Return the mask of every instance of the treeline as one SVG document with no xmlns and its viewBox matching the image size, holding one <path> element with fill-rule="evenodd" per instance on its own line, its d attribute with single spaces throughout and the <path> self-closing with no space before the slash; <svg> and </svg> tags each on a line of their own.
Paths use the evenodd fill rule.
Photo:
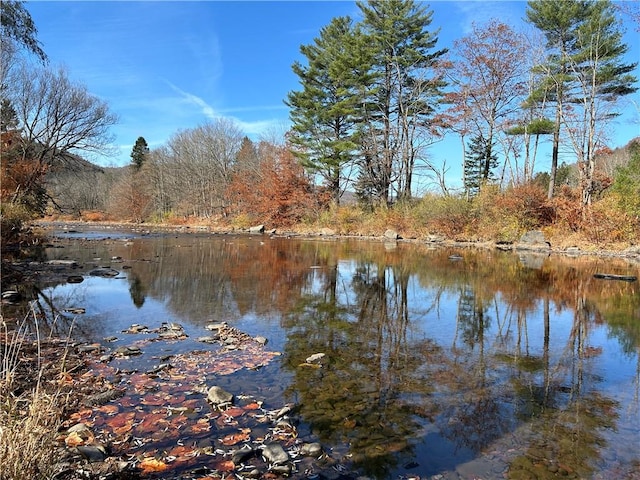
<svg viewBox="0 0 640 480">
<path fill-rule="evenodd" d="M 550 227 L 571 233 L 585 233 L 604 220 L 616 219 L 618 226 L 605 235 L 598 226 L 597 241 L 630 241 L 637 237 L 640 224 L 640 164 L 637 141 L 619 163 L 610 162 L 605 137 L 621 98 L 638 90 L 632 63 L 626 63 L 619 12 L 610 0 L 529 0 L 525 18 L 537 33 L 526 35 L 497 20 L 476 26 L 449 49 L 439 46 L 438 30 L 431 27 L 433 13 L 425 4 L 409 0 L 355 2 L 363 18 L 335 17 L 301 53 L 306 61 L 292 64 L 301 86 L 287 95 L 292 126 L 283 139 L 249 140 L 232 120 L 220 118 L 191 129 L 177 131 L 162 147 L 150 150 L 143 136 L 136 141 L 129 166 L 121 169 L 71 168 L 81 153 L 103 151 L 109 144 L 109 127 L 117 120 L 104 103 L 68 80 L 65 70 L 50 70 L 29 15 L 20 2 L 2 2 L 2 222 L 14 232 L 23 218 L 55 212 L 139 222 L 203 222 L 242 226 L 258 222 L 275 227 L 298 225 L 329 226 L 343 233 L 374 233 L 385 223 L 416 235 L 434 234 L 511 241 L 524 229 Z M 462 158 L 452 160 L 462 165 L 462 189 L 452 188 L 447 158 L 431 158 L 429 148 L 446 135 L 458 135 L 464 148 Z M 550 172 L 540 172 L 535 163 L 542 142 L 551 141 L 552 159 Z M 25 64 L 19 52 L 26 52 L 42 63 L 41 69 Z M 359 206 L 344 206 L 345 192 L 355 192 Z M 416 184 L 430 185 L 433 193 L 418 199 Z"/>
</svg>

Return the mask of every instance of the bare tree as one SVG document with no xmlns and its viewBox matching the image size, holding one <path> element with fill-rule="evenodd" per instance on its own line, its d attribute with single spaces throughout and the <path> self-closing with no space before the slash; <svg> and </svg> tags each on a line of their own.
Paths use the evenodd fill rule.
<svg viewBox="0 0 640 480">
<path fill-rule="evenodd" d="M 107 104 L 95 96 L 90 94 L 83 85 L 74 83 L 69 79 L 65 70 L 61 68 L 56 71 L 45 68 L 34 70 L 32 66 L 22 65 L 11 73 L 7 90 L 8 96 L 15 110 L 21 131 L 18 161 L 30 165 L 32 174 L 14 195 L 12 201 L 18 201 L 23 192 L 32 192 L 35 187 L 40 185 L 46 172 L 57 163 L 63 163 L 72 154 L 103 153 L 108 151 L 111 142 L 110 127 L 117 122 L 117 117 L 109 111 Z"/>
<path fill-rule="evenodd" d="M 150 167 L 145 175 L 152 187 L 155 205 L 165 214 L 170 212 L 201 217 L 210 217 L 217 213 L 225 213 L 227 206 L 227 188 L 231 180 L 232 172 L 244 140 L 244 134 L 231 119 L 220 118 L 192 129 L 182 130 L 173 135 L 165 147 L 152 151 L 149 159 Z"/>
<path fill-rule="evenodd" d="M 524 76 L 526 63 L 522 61 L 527 55 L 527 47 L 524 37 L 502 22 L 492 19 L 487 25 L 482 26 L 474 25 L 472 33 L 454 43 L 454 51 L 457 60 L 451 62 L 452 68 L 449 79 L 456 89 L 448 98 L 452 105 L 450 112 L 451 119 L 455 121 L 457 130 L 463 133 L 472 133 L 485 139 L 488 145 L 493 145 L 497 142 L 502 143 L 502 133 L 513 120 L 526 91 L 526 85 Z M 494 152 L 489 150 L 482 166 L 481 177 L 484 182 L 490 177 L 490 159 Z M 502 145 L 506 163 L 512 148 L 507 141 Z"/>
</svg>

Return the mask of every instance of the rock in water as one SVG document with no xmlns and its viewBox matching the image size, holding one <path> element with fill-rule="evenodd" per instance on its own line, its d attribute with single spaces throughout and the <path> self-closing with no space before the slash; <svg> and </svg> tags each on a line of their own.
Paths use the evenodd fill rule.
<svg viewBox="0 0 640 480">
<path fill-rule="evenodd" d="M 233 394 L 226 391 L 222 388 L 218 386 L 212 386 L 208 391 L 207 395 L 207 399 L 210 404 L 217 406 L 223 404 L 231 403 L 233 400 Z"/>
<path fill-rule="evenodd" d="M 317 457 L 322 454 L 322 447 L 320 443 L 315 442 L 313 443 L 307 443 L 303 444 L 300 450 L 301 455 L 306 456 L 310 456 Z"/>
<path fill-rule="evenodd" d="M 322 359 L 325 355 L 325 353 L 316 353 L 306 358 L 306 362 L 309 363 L 313 363 L 318 361 Z"/>
<path fill-rule="evenodd" d="M 98 268 L 91 270 L 89 273 L 90 276 L 109 277 L 115 277 L 119 275 L 119 273 L 117 270 L 107 267 L 98 267 Z"/>
<path fill-rule="evenodd" d="M 271 463 L 275 465 L 281 465 L 285 463 L 290 459 L 289 455 L 279 443 L 275 443 L 264 444 L 263 448 L 262 453 L 266 460 Z"/>
</svg>

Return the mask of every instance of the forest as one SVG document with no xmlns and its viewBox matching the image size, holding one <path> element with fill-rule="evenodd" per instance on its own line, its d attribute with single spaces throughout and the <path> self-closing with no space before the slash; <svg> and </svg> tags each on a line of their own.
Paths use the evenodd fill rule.
<svg viewBox="0 0 640 480">
<path fill-rule="evenodd" d="M 290 112 L 291 126 L 283 138 L 250 139 L 231 119 L 221 118 L 175 133 L 161 147 L 150 149 L 142 134 L 133 145 L 130 165 L 117 168 L 99 167 L 83 159 L 85 155 L 107 151 L 111 145 L 110 127 L 118 121 L 109 105 L 69 78 L 67 70 L 50 66 L 36 28 L 23 1 L 2 2 L 1 141 L 2 174 L 1 207 L 3 253 L 8 246 L 24 240 L 25 226 L 38 217 L 178 225 L 205 225 L 215 229 L 243 229 L 256 224 L 282 230 L 314 233 L 326 227 L 341 235 L 378 235 L 392 227 L 407 239 L 434 236 L 469 241 L 515 242 L 526 230 L 541 229 L 554 245 L 624 248 L 640 240 L 640 137 L 620 146 L 609 146 L 607 139 L 624 99 L 637 91 L 636 63 L 627 63 L 621 18 L 626 15 L 640 28 L 637 4 L 615 4 L 608 0 L 529 0 L 526 12 L 527 34 L 494 18 L 455 41 L 450 49 L 441 47 L 428 5 L 410 0 L 356 2 L 362 20 L 338 16 L 322 29 L 311 44 L 299 46 L 304 59 L 291 65 L 301 87 L 283 99 Z M 430 156 L 430 147 L 452 133 L 463 145 L 462 178 L 453 184 L 446 160 Z M 540 171 L 540 151 L 551 150 L 550 171 Z"/>
</svg>

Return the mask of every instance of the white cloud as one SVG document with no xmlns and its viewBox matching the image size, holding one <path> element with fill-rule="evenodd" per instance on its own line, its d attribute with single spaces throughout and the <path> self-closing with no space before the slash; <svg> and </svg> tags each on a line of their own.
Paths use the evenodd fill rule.
<svg viewBox="0 0 640 480">
<path fill-rule="evenodd" d="M 220 115 L 217 115 L 213 107 L 212 107 L 202 98 L 184 91 L 179 88 L 171 83 L 172 82 L 167 82 L 172 89 L 183 97 L 187 102 L 192 104 L 200 108 L 203 115 L 210 119 L 214 119 L 220 117 Z"/>
</svg>

